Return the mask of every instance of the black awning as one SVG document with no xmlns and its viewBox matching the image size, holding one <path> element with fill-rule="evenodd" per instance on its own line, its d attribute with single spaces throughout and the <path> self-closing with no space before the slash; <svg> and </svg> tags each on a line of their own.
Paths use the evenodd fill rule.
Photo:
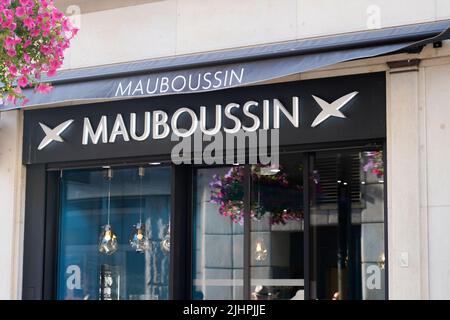
<svg viewBox="0 0 450 320">
<path fill-rule="evenodd" d="M 309 71 L 342 62 L 394 53 L 414 50 L 430 43 L 450 39 L 450 20 L 442 21 L 359 32 L 295 41 L 215 52 L 98 67 L 64 71 L 50 79 L 42 79 L 51 81 L 55 89 L 49 94 L 36 94 L 31 90 L 25 90 L 29 106 L 83 103 L 87 102 L 135 98 L 219 90 L 262 82 L 293 74 Z M 12 109 L 19 106 L 0 106 L 0 110 Z"/>
</svg>

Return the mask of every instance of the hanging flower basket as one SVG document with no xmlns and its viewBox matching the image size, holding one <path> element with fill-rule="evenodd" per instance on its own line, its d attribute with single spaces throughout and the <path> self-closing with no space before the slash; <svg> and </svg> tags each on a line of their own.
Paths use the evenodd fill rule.
<svg viewBox="0 0 450 320">
<path fill-rule="evenodd" d="M 260 219 L 269 213 L 271 224 L 285 224 L 289 221 L 303 219 L 303 212 L 301 207 L 301 203 L 293 204 L 292 199 L 299 199 L 299 192 L 302 191 L 300 186 L 291 184 L 288 180 L 286 174 L 281 172 L 271 175 L 266 175 L 261 173 L 262 166 L 253 166 L 251 175 L 253 183 L 251 207 L 251 219 Z M 211 193 L 210 202 L 219 205 L 219 214 L 228 217 L 235 223 L 243 224 L 244 192 L 243 182 L 244 174 L 243 167 L 231 167 L 224 176 L 214 175 L 209 185 Z M 283 194 L 282 198 L 279 194 Z"/>
<path fill-rule="evenodd" d="M 375 175 L 379 178 L 383 178 L 384 176 L 384 170 L 383 155 L 382 151 L 366 151 L 368 152 L 364 152 L 365 160 L 363 167 L 364 172 L 368 173 L 369 172 L 370 172 Z"/>
<path fill-rule="evenodd" d="M 51 91 L 51 84 L 40 82 L 41 75 L 54 76 L 58 68 L 62 65 L 64 58 L 64 52 L 70 45 L 70 41 L 76 34 L 78 29 L 74 27 L 66 16 L 54 6 L 53 0 L 0 0 L 0 99 L 3 104 L 16 104 L 20 101 L 23 105 L 27 102 L 22 92 L 22 88 L 31 87 L 41 93 L 47 93 Z"/>
</svg>

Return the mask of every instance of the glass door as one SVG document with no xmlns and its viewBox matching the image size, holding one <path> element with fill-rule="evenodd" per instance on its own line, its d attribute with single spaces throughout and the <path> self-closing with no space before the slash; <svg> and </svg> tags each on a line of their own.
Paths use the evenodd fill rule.
<svg viewBox="0 0 450 320">
<path fill-rule="evenodd" d="M 197 299 L 247 299 L 264 300 L 287 299 L 304 299 L 304 257 L 303 158 L 302 154 L 282 155 L 280 164 L 275 166 L 256 165 L 249 167 L 250 177 L 249 191 L 244 182 L 246 173 L 245 166 L 239 165 L 224 167 L 200 168 L 195 171 L 195 187 L 193 261 L 193 279 L 192 298 Z M 249 230 L 250 250 L 245 250 L 244 240 L 245 232 L 244 205 L 246 201 L 250 202 L 250 226 Z M 244 296 L 244 284 L 245 267 L 244 259 L 250 261 L 249 266 L 250 282 L 249 297 Z"/>
<path fill-rule="evenodd" d="M 380 149 L 357 151 L 335 151 L 319 152 L 311 154 L 309 175 L 310 185 L 309 199 L 310 263 L 310 295 L 312 299 L 331 299 L 335 300 L 356 299 L 385 299 L 385 246 L 384 171 L 383 154 Z"/>
<path fill-rule="evenodd" d="M 243 246 L 244 222 L 243 215 L 244 189 L 243 184 L 244 166 L 238 166 L 218 167 L 196 169 L 195 187 L 194 221 L 193 262 L 193 279 L 192 298 L 198 300 L 243 300 Z"/>
<path fill-rule="evenodd" d="M 251 218 L 250 275 L 251 279 L 250 284 L 251 299 L 260 300 L 304 300 L 304 241 L 303 166 L 301 154 L 287 154 L 280 157 L 280 164 L 268 166 L 256 165 L 251 167 Z"/>
</svg>

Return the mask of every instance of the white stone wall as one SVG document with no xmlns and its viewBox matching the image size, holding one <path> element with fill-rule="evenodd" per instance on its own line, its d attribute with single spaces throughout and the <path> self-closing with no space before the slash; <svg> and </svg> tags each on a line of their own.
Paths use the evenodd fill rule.
<svg viewBox="0 0 450 320">
<path fill-rule="evenodd" d="M 421 299 L 423 277 L 426 277 L 426 273 L 422 272 L 421 258 L 426 252 L 422 251 L 421 244 L 426 238 L 420 223 L 420 193 L 426 191 L 420 183 L 419 132 L 419 73 L 416 69 L 399 73 L 388 74 L 387 117 L 387 152 L 388 210 L 389 278 L 390 299 Z"/>
<path fill-rule="evenodd" d="M 448 89 L 450 82 L 450 71 L 449 44 L 445 43 L 444 48 L 439 50 L 428 48 L 420 55 L 422 59 L 419 67 L 403 70 L 392 70 L 388 75 L 387 117 L 388 125 L 387 141 L 388 149 L 388 203 L 389 213 L 388 217 L 389 237 L 389 286 L 391 299 L 450 299 L 450 218 L 450 169 L 447 162 L 450 156 L 449 134 L 450 114 L 449 108 L 450 94 Z"/>
<path fill-rule="evenodd" d="M 421 69 L 422 73 L 421 79 L 422 91 L 421 106 L 422 111 L 421 122 L 424 127 L 422 133 L 420 149 L 420 158 L 423 162 L 421 166 L 422 175 L 426 180 L 422 181 L 426 187 L 421 193 L 421 213 L 428 217 L 428 237 L 424 241 L 428 238 L 429 260 L 429 298 L 434 299 L 450 299 L 450 167 L 449 163 L 450 153 L 450 58 L 433 61 L 426 61 Z"/>
<path fill-rule="evenodd" d="M 21 277 L 22 269 L 23 225 L 24 183 L 25 175 L 25 169 L 22 165 L 21 157 L 22 153 L 22 119 L 23 113 L 20 111 L 8 111 L 0 114 L 0 258 L 0 300 L 7 299 L 19 299 L 21 295 Z"/>
<path fill-rule="evenodd" d="M 70 15 L 74 14 L 74 21 L 80 25 L 80 32 L 74 41 L 65 61 L 65 68 L 75 68 L 178 55 L 247 46 L 364 30 L 371 28 L 385 27 L 446 19 L 450 18 L 450 2 L 446 0 L 258 0 L 100 0 L 93 1 L 79 0 L 58 0 L 57 4 Z"/>
</svg>

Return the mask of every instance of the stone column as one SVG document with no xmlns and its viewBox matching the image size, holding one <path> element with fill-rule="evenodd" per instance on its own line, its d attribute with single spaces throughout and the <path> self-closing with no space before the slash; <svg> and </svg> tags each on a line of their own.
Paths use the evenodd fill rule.
<svg viewBox="0 0 450 320">
<path fill-rule="evenodd" d="M 389 299 L 426 299 L 428 295 L 426 286 L 427 282 L 427 236 L 426 213 L 424 217 L 420 207 L 420 195 L 427 190 L 421 185 L 421 157 L 420 134 L 422 126 L 421 120 L 419 60 L 408 60 L 389 63 L 390 69 L 387 74 L 387 177 L 388 199 L 388 246 L 389 258 L 388 262 L 389 282 Z"/>
<path fill-rule="evenodd" d="M 23 247 L 23 215 L 25 166 L 22 165 L 22 135 L 23 111 L 15 110 L 0 113 L 0 258 L 0 299 L 21 299 L 21 293 L 22 261 Z"/>
</svg>

